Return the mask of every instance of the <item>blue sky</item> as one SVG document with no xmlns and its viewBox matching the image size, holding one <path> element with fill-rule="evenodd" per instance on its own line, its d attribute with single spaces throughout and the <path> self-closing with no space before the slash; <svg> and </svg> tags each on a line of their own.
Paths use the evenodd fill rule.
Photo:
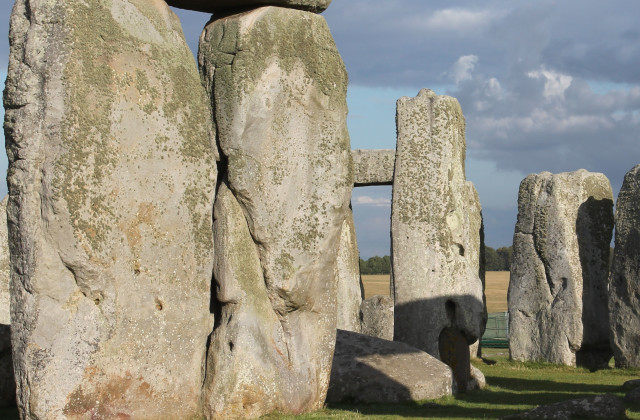
<svg viewBox="0 0 640 420">
<path fill-rule="evenodd" d="M 640 161 L 640 27 L 637 23 L 640 5 L 636 0 L 564 0 L 512 1 L 496 0 L 335 0 L 324 14 L 349 72 L 349 128 L 353 148 L 395 148 L 395 101 L 402 96 L 415 96 L 422 87 L 459 98 L 467 123 L 467 176 L 477 187 L 483 207 L 487 244 L 495 247 L 510 245 L 517 212 L 517 194 L 520 181 L 529 173 L 573 171 L 582 168 L 607 175 L 617 195 L 624 174 Z M 390 187 L 354 189 L 353 205 L 361 254 L 364 258 L 389 253 Z M 181 18 L 187 39 L 193 49 L 197 48 L 198 36 L 209 15 L 175 10 Z M 8 44 L 6 35 L 0 39 L 0 78 L 6 78 Z M 0 32 L 7 34 L 11 0 L 0 3 Z M 6 156 L 0 159 L 0 172 L 6 171 Z M 6 185 L 0 181 L 0 192 L 6 192 Z"/>
</svg>

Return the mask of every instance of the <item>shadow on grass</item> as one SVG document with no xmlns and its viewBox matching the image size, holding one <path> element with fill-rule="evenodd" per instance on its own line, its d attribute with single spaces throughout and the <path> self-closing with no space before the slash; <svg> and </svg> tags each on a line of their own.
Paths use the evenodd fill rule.
<svg viewBox="0 0 640 420">
<path fill-rule="evenodd" d="M 492 386 L 517 391 L 538 391 L 555 395 L 561 395 L 566 392 L 569 396 L 578 393 L 583 393 L 586 395 L 621 392 L 621 386 L 617 385 L 579 383 L 560 382 L 549 380 L 513 378 L 498 376 L 486 375 L 487 382 Z"/>
</svg>

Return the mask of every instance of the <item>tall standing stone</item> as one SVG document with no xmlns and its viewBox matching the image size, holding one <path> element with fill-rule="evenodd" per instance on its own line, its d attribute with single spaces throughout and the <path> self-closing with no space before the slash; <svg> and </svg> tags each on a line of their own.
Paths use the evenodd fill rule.
<svg viewBox="0 0 640 420">
<path fill-rule="evenodd" d="M 536 360 L 568 365 L 581 365 L 594 368 L 606 366 L 611 356 L 609 347 L 607 298 L 608 264 L 613 223 L 611 187 L 607 178 L 602 174 L 581 170 L 569 173 L 552 174 L 547 172 L 529 175 L 521 182 L 518 200 L 518 215 L 513 244 L 514 251 L 508 297 L 509 314 L 510 354 L 513 360 Z"/>
<path fill-rule="evenodd" d="M 336 267 L 343 223 L 348 214 L 353 175 L 346 121 L 346 71 L 324 18 L 311 12 L 275 7 L 264 7 L 252 11 L 220 18 L 208 24 L 201 38 L 199 57 L 203 79 L 211 95 L 220 148 L 226 165 L 221 189 L 216 208 L 232 208 L 234 232 L 215 248 L 218 255 L 234 255 L 234 259 L 215 269 L 216 297 L 221 313 L 211 340 L 204 391 L 205 411 L 210 418 L 229 418 L 259 415 L 270 411 L 299 412 L 322 408 L 327 391 L 336 331 Z"/>
<path fill-rule="evenodd" d="M 354 221 L 352 211 L 349 211 L 343 225 L 337 259 L 336 271 L 337 283 L 337 328 L 348 331 L 357 332 L 361 332 L 362 328 L 361 324 L 360 307 L 363 301 L 364 291 L 360 273 L 359 262 L 359 255 Z"/>
<path fill-rule="evenodd" d="M 11 300 L 12 340 L 20 410 L 24 418 L 193 418 L 201 416 L 201 390 L 207 338 L 214 324 L 209 310 L 212 257 L 212 211 L 216 172 L 214 137 L 209 106 L 192 55 L 183 37 L 179 20 L 163 1 L 123 0 L 17 0 L 11 17 L 10 62 L 4 95 L 9 187 L 8 217 L 12 274 Z"/>
<path fill-rule="evenodd" d="M 640 367 L 640 316 L 638 312 L 640 304 L 640 164 L 631 169 L 626 175 L 617 200 L 616 211 L 615 242 L 614 254 L 609 297 L 610 323 L 610 335 L 616 366 L 621 368 L 634 367 Z"/>
<path fill-rule="evenodd" d="M 470 374 L 469 357 L 469 346 L 481 336 L 486 320 L 483 302 L 483 289 L 478 266 L 479 236 L 476 204 L 470 203 L 464 168 L 465 150 L 465 122 L 459 104 L 453 97 L 437 96 L 434 92 L 424 89 L 414 98 L 401 98 L 397 104 L 397 125 L 398 135 L 393 193 L 391 233 L 392 237 L 395 310 L 394 340 L 405 342 L 447 362 L 453 368 L 459 389 L 466 389 Z"/>
</svg>

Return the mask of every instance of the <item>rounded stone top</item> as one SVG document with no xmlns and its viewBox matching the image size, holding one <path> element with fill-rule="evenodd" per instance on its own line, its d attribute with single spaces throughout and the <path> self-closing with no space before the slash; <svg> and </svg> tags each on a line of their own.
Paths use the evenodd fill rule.
<svg viewBox="0 0 640 420">
<path fill-rule="evenodd" d="M 169 5 L 174 7 L 191 10 L 210 13 L 225 12 L 229 11 L 256 8 L 264 6 L 277 6 L 305 10 L 317 13 L 324 12 L 329 6 L 332 0 L 166 0 Z"/>
</svg>

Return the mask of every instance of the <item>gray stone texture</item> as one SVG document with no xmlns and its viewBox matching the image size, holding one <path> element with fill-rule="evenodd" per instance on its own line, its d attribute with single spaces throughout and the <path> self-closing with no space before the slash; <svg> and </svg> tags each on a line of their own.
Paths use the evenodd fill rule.
<svg viewBox="0 0 640 420">
<path fill-rule="evenodd" d="M 389 296 L 375 295 L 364 300 L 360 306 L 361 332 L 367 335 L 387 340 L 393 340 L 394 326 L 394 304 L 393 299 Z"/>
<path fill-rule="evenodd" d="M 634 367 L 640 367 L 640 314 L 638 310 L 640 304 L 640 165 L 637 165 L 626 174 L 617 200 L 616 211 L 615 246 L 609 295 L 610 325 L 610 339 L 616 366 L 621 368 Z"/>
<path fill-rule="evenodd" d="M 640 388 L 640 379 L 632 379 L 634 380 L 629 380 L 624 383 L 622 387 L 623 387 L 624 390 L 632 390 L 638 388 Z"/>
<path fill-rule="evenodd" d="M 438 398 L 453 394 L 453 380 L 450 368 L 427 353 L 403 343 L 390 341 L 352 332 L 338 330 L 329 390 L 326 402 L 381 403 L 394 403 Z"/>
<path fill-rule="evenodd" d="M 360 274 L 359 263 L 359 255 L 354 222 L 352 211 L 349 211 L 343 223 L 336 266 L 337 288 L 337 328 L 349 331 L 361 332 L 360 308 L 363 300 L 364 292 Z"/>
<path fill-rule="evenodd" d="M 477 198 L 470 195 L 470 188 L 465 180 L 465 122 L 459 104 L 453 97 L 437 96 L 434 92 L 424 89 L 414 98 L 401 98 L 397 104 L 397 125 L 398 137 L 394 179 L 391 227 L 395 305 L 394 340 L 405 342 L 441 359 L 441 345 L 445 345 L 453 363 L 460 356 L 459 373 L 454 372 L 460 388 L 465 389 L 464 381 L 469 381 L 469 346 L 482 335 L 486 321 L 483 299 L 483 287 L 478 265 L 481 222 Z"/>
<path fill-rule="evenodd" d="M 546 172 L 530 175 L 521 182 L 518 200 L 518 215 L 513 244 L 514 251 L 508 296 L 510 344 L 511 359 L 523 361 L 528 360 L 570 365 L 580 365 L 592 368 L 605 367 L 610 359 L 607 300 L 608 264 L 613 223 L 611 187 L 607 178 L 602 174 L 581 170 L 570 173 L 553 174 Z"/>
<path fill-rule="evenodd" d="M 20 410 L 24 418 L 195 418 L 201 416 L 201 390 L 207 338 L 214 324 L 209 308 L 212 262 L 212 210 L 216 174 L 215 137 L 209 116 L 211 111 L 193 57 L 183 37 L 180 22 L 164 2 L 113 0 L 17 0 L 11 18 L 9 70 L 4 95 L 9 197 L 7 207 L 11 261 L 11 297 L 12 341 Z"/>
<path fill-rule="evenodd" d="M 13 370 L 11 339 L 10 304 L 10 262 L 6 210 L 8 196 L 5 196 L 0 203 L 0 407 L 10 406 L 15 404 L 16 396 L 16 389 Z"/>
<path fill-rule="evenodd" d="M 640 388 L 635 388 L 625 394 L 624 401 L 630 403 L 636 404 L 640 403 Z"/>
<path fill-rule="evenodd" d="M 224 184 L 229 191 L 218 198 L 217 208 L 229 208 L 234 226 L 246 226 L 215 247 L 218 256 L 237 254 L 232 260 L 215 264 L 216 299 L 221 308 L 221 317 L 211 341 L 204 392 L 205 414 L 211 418 L 256 416 L 273 411 L 300 413 L 323 407 L 328 385 L 335 339 L 337 308 L 337 262 L 343 224 L 349 213 L 349 203 L 353 180 L 351 153 L 346 123 L 346 71 L 326 23 L 322 16 L 304 11 L 275 7 L 267 7 L 218 19 L 208 24 L 201 38 L 199 58 L 203 80 L 211 96 L 225 168 Z"/>
<path fill-rule="evenodd" d="M 225 13 L 266 6 L 275 6 L 305 10 L 317 13 L 324 11 L 329 7 L 331 0 L 167 0 L 167 4 L 174 7 L 202 12 L 213 13 Z"/>
<path fill-rule="evenodd" d="M 352 155 L 354 163 L 354 184 L 356 187 L 367 186 L 392 185 L 393 179 L 395 160 L 395 149 L 381 149 L 373 150 L 357 149 L 352 151 Z"/>
<path fill-rule="evenodd" d="M 626 418 L 625 408 L 622 398 L 609 394 L 604 394 L 580 399 L 575 399 L 537 407 L 529 411 L 508 416 L 502 418 L 505 420 L 528 419 L 540 419 L 569 420 L 577 418 L 600 419 L 606 419 L 617 420 Z"/>
</svg>

